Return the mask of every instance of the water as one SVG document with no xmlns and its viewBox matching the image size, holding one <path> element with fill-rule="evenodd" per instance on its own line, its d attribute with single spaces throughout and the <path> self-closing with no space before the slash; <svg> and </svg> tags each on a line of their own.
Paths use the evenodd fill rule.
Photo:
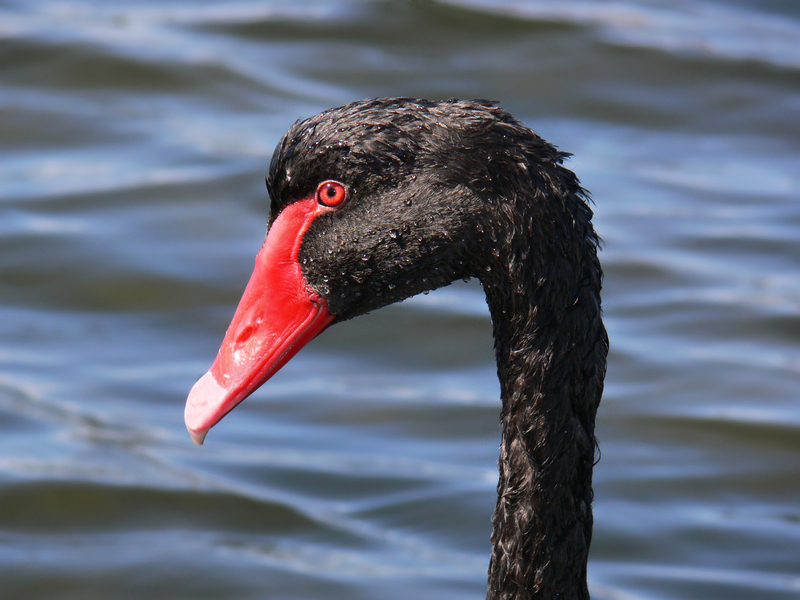
<svg viewBox="0 0 800 600">
<path fill-rule="evenodd" d="M 597 421 L 603 457 L 595 471 L 595 530 L 588 577 L 595 599 L 779 599 L 800 597 L 800 29 L 800 5 L 790 1 L 493 2 L 486 0 L 439 2 L 74 2 L 5 0 L 0 8 L 0 597 L 13 599 L 482 598 L 485 591 L 498 442 L 499 390 L 494 371 L 489 320 L 479 286 L 461 283 L 330 329 L 211 432 L 204 448 L 192 445 L 181 421 L 186 393 L 214 357 L 265 231 L 267 206 L 263 180 L 273 146 L 294 119 L 369 95 L 493 98 L 574 157 L 570 164 L 593 193 L 606 273 L 604 304 L 612 346 L 606 392 Z"/>
</svg>

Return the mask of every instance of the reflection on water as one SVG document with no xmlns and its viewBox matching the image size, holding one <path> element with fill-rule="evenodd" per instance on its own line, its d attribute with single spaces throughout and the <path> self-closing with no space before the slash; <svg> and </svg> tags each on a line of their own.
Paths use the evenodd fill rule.
<svg viewBox="0 0 800 600">
<path fill-rule="evenodd" d="M 595 529 L 589 581 L 595 598 L 795 598 L 800 590 L 800 412 L 796 401 L 800 380 L 800 112 L 800 10 L 793 2 L 535 2 L 463 0 L 448 2 L 60 2 L 0 2 L 0 589 L 4 598 L 483 598 L 497 462 L 499 398 L 488 315 L 479 285 L 462 283 L 332 328 L 211 433 L 203 449 L 193 447 L 181 422 L 186 392 L 212 361 L 266 229 L 265 170 L 275 142 L 295 119 L 356 98 L 385 95 L 492 97 L 574 157 L 570 163 L 596 199 L 596 226 L 604 239 L 605 313 L 612 344 L 607 389 L 597 423 L 603 458 L 596 469 Z"/>
</svg>

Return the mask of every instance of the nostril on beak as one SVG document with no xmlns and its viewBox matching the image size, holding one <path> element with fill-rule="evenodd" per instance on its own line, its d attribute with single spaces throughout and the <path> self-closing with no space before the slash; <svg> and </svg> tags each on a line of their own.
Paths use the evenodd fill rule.
<svg viewBox="0 0 800 600">
<path fill-rule="evenodd" d="M 255 332 L 255 327 L 248 325 L 243 329 L 238 334 L 235 341 L 237 345 L 241 345 L 245 343 L 252 337 Z"/>
</svg>

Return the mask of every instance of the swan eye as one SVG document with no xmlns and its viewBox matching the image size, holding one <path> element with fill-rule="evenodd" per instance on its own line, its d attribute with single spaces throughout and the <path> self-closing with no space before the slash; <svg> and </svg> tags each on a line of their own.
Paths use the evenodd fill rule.
<svg viewBox="0 0 800 600">
<path fill-rule="evenodd" d="M 328 180 L 319 184 L 316 194 L 318 202 L 325 206 L 332 207 L 336 207 L 342 204 L 345 200 L 347 196 L 347 191 L 344 185 L 334 180 Z"/>
</svg>

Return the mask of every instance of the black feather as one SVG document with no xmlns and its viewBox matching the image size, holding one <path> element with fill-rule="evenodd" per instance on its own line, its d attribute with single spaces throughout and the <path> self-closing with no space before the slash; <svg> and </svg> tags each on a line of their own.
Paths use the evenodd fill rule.
<svg viewBox="0 0 800 600">
<path fill-rule="evenodd" d="M 344 205 L 317 218 L 303 238 L 300 253 L 302 273 L 341 321 L 462 278 L 476 277 L 483 283 L 492 318 L 502 398 L 502 437 L 488 599 L 587 599 L 586 567 L 592 529 L 591 482 L 596 443 L 594 435 L 595 416 L 603 388 L 608 342 L 602 321 L 600 295 L 602 272 L 597 256 L 599 240 L 592 226 L 587 194 L 563 163 L 566 156 L 493 103 L 485 101 L 432 101 L 402 98 L 368 100 L 333 109 L 292 125 L 277 147 L 270 166 L 268 181 L 272 221 L 290 203 L 312 194 L 320 182 L 331 178 L 346 185 L 350 196 Z"/>
</svg>

